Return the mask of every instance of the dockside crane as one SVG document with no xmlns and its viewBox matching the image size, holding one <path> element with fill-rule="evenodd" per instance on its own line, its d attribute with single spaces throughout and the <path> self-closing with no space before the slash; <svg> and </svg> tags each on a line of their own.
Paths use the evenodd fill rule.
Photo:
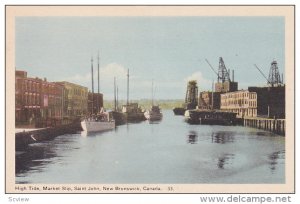
<svg viewBox="0 0 300 204">
<path fill-rule="evenodd" d="M 223 84 L 226 80 L 227 81 L 231 82 L 230 75 L 229 76 L 230 70 L 227 70 L 227 69 L 224 62 L 222 57 L 220 57 L 219 60 L 219 67 L 218 72 L 216 71 L 215 70 L 206 58 L 205 60 L 213 71 L 217 76 L 218 82 L 221 80 Z"/>
<path fill-rule="evenodd" d="M 268 84 L 271 84 L 267 77 L 265 75 L 261 70 L 255 63 L 254 65 L 256 68 L 267 81 Z"/>
</svg>

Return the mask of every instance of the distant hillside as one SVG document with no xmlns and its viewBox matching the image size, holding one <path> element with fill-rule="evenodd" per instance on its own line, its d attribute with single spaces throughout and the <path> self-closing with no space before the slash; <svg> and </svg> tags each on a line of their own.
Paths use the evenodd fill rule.
<svg viewBox="0 0 300 204">
<path fill-rule="evenodd" d="M 172 109 L 175 107 L 181 107 L 184 102 L 184 100 L 176 99 L 170 99 L 166 100 L 156 100 L 154 101 L 154 105 L 159 105 L 161 109 Z M 152 101 L 147 99 L 143 99 L 139 100 L 132 100 L 129 102 L 137 102 L 142 109 L 147 109 L 151 107 L 151 105 Z M 104 100 L 104 107 L 107 109 L 113 109 L 114 105 L 114 104 L 113 100 Z M 120 107 L 124 104 L 126 104 L 126 101 L 122 100 L 123 101 L 119 101 L 119 107 Z"/>
</svg>

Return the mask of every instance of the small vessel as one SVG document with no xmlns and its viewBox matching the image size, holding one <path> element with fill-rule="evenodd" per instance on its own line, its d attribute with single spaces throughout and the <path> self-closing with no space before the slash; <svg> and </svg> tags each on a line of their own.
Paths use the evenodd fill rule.
<svg viewBox="0 0 300 204">
<path fill-rule="evenodd" d="M 236 117 L 236 113 L 223 111 L 215 110 L 205 110 L 195 109 L 193 110 L 186 110 L 185 113 L 185 120 L 190 124 L 196 124 L 215 125 L 235 125 L 239 122 L 238 121 Z"/>
<path fill-rule="evenodd" d="M 81 121 L 81 126 L 84 132 L 98 132 L 102 131 L 111 130 L 115 128 L 115 122 L 114 120 L 110 118 L 110 114 L 106 112 L 103 112 L 95 116 L 89 117 L 88 117 Z"/>
<path fill-rule="evenodd" d="M 150 110 L 147 110 L 144 114 L 147 120 L 152 121 L 156 121 L 161 120 L 163 116 L 160 109 L 158 105 L 156 106 L 153 105 Z"/>
<path fill-rule="evenodd" d="M 118 102 L 118 87 L 116 85 L 116 79 L 114 76 L 114 109 L 110 112 L 115 121 L 116 126 L 122 125 L 126 123 L 126 121 L 125 114 L 120 111 L 119 109 Z"/>
<path fill-rule="evenodd" d="M 134 122 L 134 123 L 139 122 L 146 120 L 144 113 L 139 106 L 138 103 L 129 103 L 129 70 L 128 68 L 127 77 L 127 101 L 126 105 L 123 105 L 122 108 L 122 112 L 124 115 L 125 119 L 127 123 Z"/>
<path fill-rule="evenodd" d="M 94 110 L 94 100 L 92 97 L 92 103 L 91 116 L 85 117 L 81 122 L 81 126 L 84 132 L 88 132 L 87 133 L 91 132 L 95 132 L 102 131 L 111 130 L 115 128 L 115 122 L 112 118 L 109 113 L 104 111 L 103 106 L 101 109 L 98 114 L 95 115 L 93 114 Z M 94 90 L 93 71 L 93 59 L 91 59 L 91 68 L 92 88 L 92 96 L 94 96 Z M 99 56 L 98 58 L 98 94 L 99 92 Z"/>
<path fill-rule="evenodd" d="M 186 111 L 186 109 L 182 107 L 176 107 L 172 109 L 174 110 L 173 111 L 175 115 L 184 115 L 185 111 Z"/>
<path fill-rule="evenodd" d="M 123 105 L 122 108 L 122 113 L 123 113 L 125 117 L 127 122 L 140 122 L 146 120 L 144 113 L 138 105 L 138 103 L 128 103 L 127 105 Z"/>
<path fill-rule="evenodd" d="M 153 97 L 154 99 L 153 92 L 153 80 L 152 82 L 152 104 L 151 109 L 146 111 L 144 114 L 145 118 L 150 121 L 157 121 L 161 120 L 163 116 L 159 107 L 159 105 L 154 105 Z"/>
</svg>

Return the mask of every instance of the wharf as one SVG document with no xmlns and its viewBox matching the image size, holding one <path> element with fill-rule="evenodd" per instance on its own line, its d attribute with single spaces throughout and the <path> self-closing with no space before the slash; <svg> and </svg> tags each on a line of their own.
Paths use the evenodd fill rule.
<svg viewBox="0 0 300 204">
<path fill-rule="evenodd" d="M 286 125 L 285 120 L 286 119 L 274 119 L 264 118 L 254 117 L 256 118 L 251 117 L 247 118 L 245 116 L 244 121 L 244 126 L 246 126 L 260 129 L 264 130 L 269 131 L 276 134 L 285 136 Z"/>
<path fill-rule="evenodd" d="M 73 134 L 77 132 L 82 130 L 81 127 L 80 122 L 75 122 L 77 123 L 73 123 L 65 125 L 55 126 L 57 127 L 45 128 L 37 129 L 29 131 L 16 132 L 15 135 L 15 149 L 17 150 L 21 150 L 26 149 L 29 144 L 41 142 L 54 139 L 56 137 L 60 135 L 67 134 Z"/>
</svg>

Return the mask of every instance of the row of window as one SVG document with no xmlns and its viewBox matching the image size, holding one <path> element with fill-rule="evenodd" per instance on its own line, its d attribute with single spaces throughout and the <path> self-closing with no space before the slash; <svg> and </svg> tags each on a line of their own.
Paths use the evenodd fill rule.
<svg viewBox="0 0 300 204">
<path fill-rule="evenodd" d="M 223 99 L 227 99 L 232 98 L 236 99 L 237 98 L 244 98 L 248 97 L 247 98 L 249 97 L 249 99 L 256 99 L 256 93 L 242 92 L 240 93 L 232 93 L 222 94 L 221 97 Z"/>
</svg>

